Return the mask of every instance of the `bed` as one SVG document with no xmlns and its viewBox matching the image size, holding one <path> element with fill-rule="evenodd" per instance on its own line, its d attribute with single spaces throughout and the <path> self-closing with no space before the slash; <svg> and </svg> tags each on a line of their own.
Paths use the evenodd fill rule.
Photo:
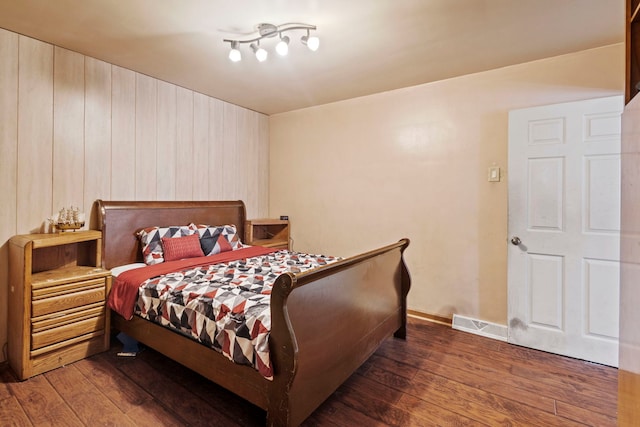
<svg viewBox="0 0 640 427">
<path fill-rule="evenodd" d="M 356 370 L 389 337 L 406 338 L 406 299 L 410 286 L 410 278 L 402 256 L 410 241 L 403 239 L 396 243 L 337 261 L 329 265 L 299 274 L 286 273 L 278 276 L 273 286 L 270 299 L 271 327 L 269 338 L 270 357 L 273 368 L 273 378 L 268 380 L 255 369 L 245 365 L 235 364 L 216 351 L 169 329 L 135 316 L 129 321 L 118 315 L 112 315 L 112 328 L 133 338 L 206 377 L 266 411 L 268 426 L 295 426 L 300 424 Z M 102 250 L 103 268 L 109 268 L 142 261 L 142 253 L 136 232 L 144 227 L 194 223 L 209 224 L 236 224 L 238 235 L 244 237 L 245 207 L 243 201 L 200 201 L 138 202 L 97 200 L 92 211 L 91 228 L 103 231 Z"/>
</svg>

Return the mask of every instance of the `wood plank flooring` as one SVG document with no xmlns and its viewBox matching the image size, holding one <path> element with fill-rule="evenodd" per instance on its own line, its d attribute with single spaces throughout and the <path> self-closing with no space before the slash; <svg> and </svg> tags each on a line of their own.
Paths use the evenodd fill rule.
<svg viewBox="0 0 640 427">
<path fill-rule="evenodd" d="M 446 326 L 410 318 L 407 340 L 390 339 L 305 422 L 304 426 L 565 426 L 591 425 L 600 427 L 616 425 L 617 369 L 524 348 L 454 330 Z M 16 381 L 9 368 L 0 369 L 0 425 L 31 426 L 262 426 L 265 421 L 265 412 L 148 348 L 135 359 L 119 359 L 114 355 L 120 347 L 115 343 L 112 350 L 21 382 Z"/>
</svg>

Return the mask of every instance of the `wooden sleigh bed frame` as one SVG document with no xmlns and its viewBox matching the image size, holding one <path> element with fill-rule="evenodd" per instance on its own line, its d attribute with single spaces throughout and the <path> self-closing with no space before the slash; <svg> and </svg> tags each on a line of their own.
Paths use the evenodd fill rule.
<svg viewBox="0 0 640 427">
<path fill-rule="evenodd" d="M 129 321 L 114 313 L 111 327 L 134 338 L 265 410 L 268 426 L 295 426 L 301 423 L 355 371 L 390 336 L 406 338 L 406 297 L 410 287 L 410 278 L 402 255 L 409 243 L 405 238 L 396 243 L 343 260 L 303 274 L 284 274 L 277 278 L 272 290 L 271 309 L 270 355 L 274 370 L 273 381 L 267 380 L 252 367 L 235 364 L 216 351 L 173 331 L 136 316 Z M 242 201 L 142 202 L 108 201 L 96 200 L 92 214 L 92 228 L 103 231 L 103 267 L 108 269 L 121 265 L 142 261 L 141 250 L 135 232 L 149 226 L 185 225 L 192 222 L 213 225 L 236 224 L 239 236 L 244 236 L 245 206 Z"/>
</svg>

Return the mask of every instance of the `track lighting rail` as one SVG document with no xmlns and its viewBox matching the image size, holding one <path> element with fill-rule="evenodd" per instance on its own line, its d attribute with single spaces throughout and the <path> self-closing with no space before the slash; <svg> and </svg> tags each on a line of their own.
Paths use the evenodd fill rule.
<svg viewBox="0 0 640 427">
<path fill-rule="evenodd" d="M 258 36 L 245 39 L 223 39 L 223 42 L 230 43 L 231 47 L 229 54 L 229 59 L 234 62 L 239 62 L 242 58 L 242 54 L 239 48 L 241 44 L 248 44 L 258 60 L 262 62 L 266 60 L 268 56 L 268 52 L 260 46 L 261 40 L 274 37 L 279 36 L 280 40 L 276 47 L 276 51 L 279 55 L 284 56 L 288 54 L 288 48 L 290 40 L 289 36 L 283 34 L 292 31 L 301 30 L 307 32 L 300 39 L 301 43 L 305 45 L 312 51 L 316 51 L 319 46 L 319 40 L 317 36 L 312 36 L 310 32 L 316 30 L 316 26 L 302 23 L 288 23 L 277 25 L 266 23 L 262 23 L 257 26 Z"/>
</svg>

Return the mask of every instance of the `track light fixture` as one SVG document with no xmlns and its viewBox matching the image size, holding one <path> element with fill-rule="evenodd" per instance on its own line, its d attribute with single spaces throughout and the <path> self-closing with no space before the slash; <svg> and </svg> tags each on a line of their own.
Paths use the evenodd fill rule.
<svg viewBox="0 0 640 427">
<path fill-rule="evenodd" d="M 298 23 L 290 23 L 279 25 L 275 25 L 267 23 L 262 23 L 257 26 L 258 36 L 250 39 L 242 40 L 224 39 L 223 42 L 227 42 L 231 44 L 231 49 L 229 53 L 229 59 L 234 62 L 238 62 L 243 58 L 239 46 L 242 44 L 248 44 L 256 56 L 259 62 L 265 61 L 268 56 L 268 52 L 260 46 L 261 40 L 274 37 L 279 36 L 279 41 L 276 46 L 276 51 L 279 55 L 284 56 L 288 55 L 290 39 L 285 33 L 290 31 L 301 30 L 306 30 L 306 34 L 301 37 L 301 43 L 306 46 L 312 51 L 316 51 L 319 46 L 319 41 L 318 37 L 310 35 L 310 31 L 316 30 L 316 26 L 308 24 Z"/>
</svg>

